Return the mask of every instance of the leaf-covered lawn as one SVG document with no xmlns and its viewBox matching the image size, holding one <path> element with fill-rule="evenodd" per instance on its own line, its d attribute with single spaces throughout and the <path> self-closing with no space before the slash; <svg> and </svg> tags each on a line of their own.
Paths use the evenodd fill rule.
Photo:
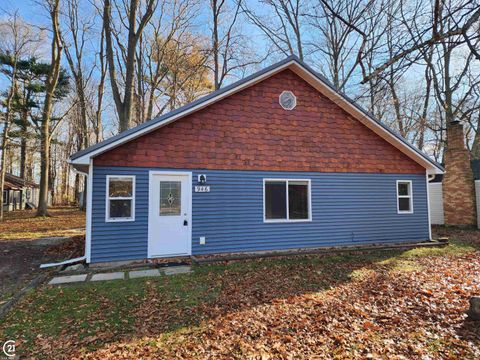
<svg viewBox="0 0 480 360">
<path fill-rule="evenodd" d="M 50 217 L 35 217 L 35 210 L 23 210 L 19 211 L 5 212 L 4 222 L 0 222 L 0 240 L 38 239 L 44 237 L 50 237 L 80 235 L 82 232 L 77 229 L 85 229 L 85 212 L 81 211 L 76 208 L 54 208 L 49 209 Z"/>
<path fill-rule="evenodd" d="M 195 273 L 149 279 L 94 283 L 57 287 L 44 286 L 23 300 L 0 327 L 0 339 L 16 339 L 18 351 L 23 355 L 53 358 L 57 357 L 116 358 L 302 358 L 345 358 L 426 359 L 449 358 L 474 359 L 480 356 L 480 324 L 467 319 L 465 313 L 470 295 L 480 294 L 480 271 L 479 232 L 458 232 L 452 245 L 442 249 L 417 249 L 404 252 L 380 252 L 351 255 L 311 256 L 244 261 L 218 265 L 195 267 Z"/>
</svg>

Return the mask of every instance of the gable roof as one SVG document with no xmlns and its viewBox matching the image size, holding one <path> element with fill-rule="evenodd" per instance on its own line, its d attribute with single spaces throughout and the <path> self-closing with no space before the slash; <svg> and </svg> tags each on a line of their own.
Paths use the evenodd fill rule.
<svg viewBox="0 0 480 360">
<path fill-rule="evenodd" d="M 26 180 L 22 178 L 9 173 L 5 173 L 5 189 L 20 190 L 26 187 L 38 188 L 40 186 L 32 181 Z"/>
<path fill-rule="evenodd" d="M 444 173 L 443 167 L 434 161 L 425 154 L 410 144 L 404 139 L 385 125 L 378 121 L 374 117 L 345 94 L 336 89 L 328 80 L 313 70 L 296 56 L 290 56 L 285 59 L 249 76 L 168 113 L 164 114 L 119 134 L 71 155 L 69 162 L 74 166 L 83 167 L 89 164 L 91 158 L 120 145 L 159 128 L 210 105 L 278 73 L 286 69 L 291 70 L 306 81 L 312 86 L 370 129 L 415 161 L 427 169 L 430 174 Z"/>
</svg>

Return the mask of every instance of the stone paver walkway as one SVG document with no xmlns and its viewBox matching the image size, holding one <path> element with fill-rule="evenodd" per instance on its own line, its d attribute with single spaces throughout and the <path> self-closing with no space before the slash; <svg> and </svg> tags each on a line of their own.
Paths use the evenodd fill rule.
<svg viewBox="0 0 480 360">
<path fill-rule="evenodd" d="M 172 275 L 190 273 L 192 268 L 189 266 L 173 266 L 159 269 L 150 269 L 114 272 L 96 273 L 89 277 L 88 274 L 84 274 L 65 276 L 58 276 L 50 280 L 49 285 L 55 285 L 91 281 L 98 281 L 121 280 L 126 279 L 125 275 L 128 274 L 127 278 L 132 279 L 148 277 L 157 277 L 163 274 L 168 276 Z"/>
<path fill-rule="evenodd" d="M 115 272 L 111 273 L 103 273 L 93 274 L 91 278 L 91 281 L 103 281 L 123 279 L 125 278 L 125 276 L 124 272 Z"/>
<path fill-rule="evenodd" d="M 153 269 L 149 270 L 129 271 L 129 278 L 131 279 L 145 277 L 153 277 L 160 276 L 160 271 L 157 269 Z"/>
<path fill-rule="evenodd" d="M 174 266 L 172 267 L 168 267 L 164 268 L 164 271 L 166 275 L 173 275 L 186 273 L 190 273 L 191 271 L 191 267 L 189 266 Z"/>
<path fill-rule="evenodd" d="M 50 285 L 63 284 L 78 282 L 82 282 L 86 280 L 87 276 L 87 274 L 79 274 L 81 275 L 62 276 L 58 277 L 54 277 L 49 283 Z"/>
</svg>

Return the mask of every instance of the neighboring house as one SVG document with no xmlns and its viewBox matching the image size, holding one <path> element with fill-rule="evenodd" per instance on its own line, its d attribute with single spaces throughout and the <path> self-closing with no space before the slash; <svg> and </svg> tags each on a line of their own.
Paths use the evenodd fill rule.
<svg viewBox="0 0 480 360">
<path fill-rule="evenodd" d="M 433 179 L 429 181 L 429 192 L 430 212 L 431 224 L 436 225 L 444 225 L 445 223 L 444 201 L 443 174 L 437 174 Z M 477 206 L 480 206 L 480 160 L 471 160 L 470 164 L 472 171 L 475 184 L 476 194 L 476 202 Z M 477 211 L 479 216 L 480 215 L 480 211 Z M 467 196 L 464 193 L 463 196 Z"/>
<path fill-rule="evenodd" d="M 257 73 L 183 107 L 131 129 L 71 156 L 70 163 L 88 176 L 86 256 L 87 262 L 98 262 L 235 252 L 247 252 L 367 244 L 386 244 L 430 240 L 427 176 L 443 173 L 443 168 L 372 117 L 296 57 L 290 57 Z"/>
<path fill-rule="evenodd" d="M 38 201 L 38 184 L 37 184 L 6 172 L 5 177 L 5 181 L 3 195 L 3 205 L 4 211 L 10 211 L 36 208 Z"/>
</svg>

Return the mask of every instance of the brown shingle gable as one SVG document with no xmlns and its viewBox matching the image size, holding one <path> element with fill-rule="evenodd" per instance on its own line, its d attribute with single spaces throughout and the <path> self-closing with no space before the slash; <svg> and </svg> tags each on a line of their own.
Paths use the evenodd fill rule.
<svg viewBox="0 0 480 360">
<path fill-rule="evenodd" d="M 195 169 L 256 170 L 289 171 L 350 172 L 391 173 L 424 173 L 425 169 L 351 116 L 312 87 L 292 71 L 287 69 L 259 83 L 230 96 L 201 110 L 104 153 L 94 159 L 94 164 L 102 166 L 135 166 Z M 292 90 L 297 98 L 297 107 L 291 111 L 284 110 L 278 103 L 278 95 L 285 90 Z"/>
</svg>

